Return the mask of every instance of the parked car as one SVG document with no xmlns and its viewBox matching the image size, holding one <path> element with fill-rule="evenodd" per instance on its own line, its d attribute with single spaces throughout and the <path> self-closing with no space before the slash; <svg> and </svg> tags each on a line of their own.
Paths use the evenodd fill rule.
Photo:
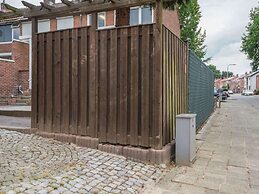
<svg viewBox="0 0 259 194">
<path fill-rule="evenodd" d="M 222 100 L 227 100 L 228 96 L 229 98 L 227 91 L 225 91 L 225 90 L 221 88 L 217 90 L 218 95 L 219 93 L 218 98 L 221 96 L 222 96 Z"/>
<path fill-rule="evenodd" d="M 219 93 L 218 93 L 217 89 L 214 89 L 214 97 L 219 97 Z"/>
<path fill-rule="evenodd" d="M 230 95 L 234 93 L 232 90 L 228 90 L 228 92 Z"/>
<path fill-rule="evenodd" d="M 252 91 L 246 90 L 242 92 L 242 95 L 247 96 L 253 95 L 254 93 Z"/>
</svg>

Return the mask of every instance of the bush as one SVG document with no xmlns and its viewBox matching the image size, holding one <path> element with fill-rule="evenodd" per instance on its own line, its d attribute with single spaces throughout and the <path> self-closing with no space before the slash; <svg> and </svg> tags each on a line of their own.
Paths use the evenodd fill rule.
<svg viewBox="0 0 259 194">
<path fill-rule="evenodd" d="M 259 95 L 259 89 L 256 89 L 254 93 L 256 94 L 254 95 Z"/>
</svg>

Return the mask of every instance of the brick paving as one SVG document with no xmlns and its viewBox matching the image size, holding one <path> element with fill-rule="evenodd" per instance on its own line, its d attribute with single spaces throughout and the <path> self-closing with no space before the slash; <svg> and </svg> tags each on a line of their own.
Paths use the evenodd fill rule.
<svg viewBox="0 0 259 194">
<path fill-rule="evenodd" d="M 161 167 L 139 163 L 128 160 L 121 156 L 114 155 L 91 149 L 78 147 L 74 145 L 66 144 L 51 139 L 47 139 L 34 135 L 24 134 L 12 131 L 0 129 L 0 193 L 6 193 L 10 194 L 17 193 L 41 193 L 39 194 L 50 193 L 54 194 L 63 193 L 138 193 L 146 185 L 158 179 L 164 171 Z"/>
<path fill-rule="evenodd" d="M 222 102 L 222 108 L 216 110 L 213 116 L 196 137 L 197 147 L 197 155 L 195 163 L 190 167 L 178 167 L 174 168 L 163 177 L 157 184 L 151 185 L 145 190 L 144 194 L 214 194 L 218 193 L 235 194 L 259 194 L 259 110 L 252 105 L 246 102 L 249 98 L 254 101 L 257 98 L 259 104 L 259 97 L 244 97 L 239 95 L 235 95 L 223 104 Z"/>
</svg>

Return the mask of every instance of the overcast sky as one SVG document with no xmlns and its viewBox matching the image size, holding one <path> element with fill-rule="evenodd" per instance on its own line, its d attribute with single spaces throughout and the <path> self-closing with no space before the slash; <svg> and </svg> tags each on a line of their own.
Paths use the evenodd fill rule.
<svg viewBox="0 0 259 194">
<path fill-rule="evenodd" d="M 238 64 L 235 66 L 231 66 L 229 70 L 237 74 L 242 74 L 246 72 L 251 70 L 249 63 L 244 54 L 240 52 L 241 41 L 241 37 L 245 31 L 245 27 L 249 21 L 249 13 L 252 8 L 258 5 L 258 0 L 198 0 L 201 7 L 202 15 L 202 19 L 200 25 L 204 30 L 205 28 L 207 35 L 206 41 L 207 49 L 207 57 L 211 57 L 214 59 L 210 62 L 218 67 L 217 68 L 221 70 L 226 71 L 228 64 Z M 6 2 L 18 7 L 21 7 L 22 5 L 19 0 L 6 0 Z M 40 0 L 27 0 L 27 1 L 35 4 L 39 4 Z"/>
<path fill-rule="evenodd" d="M 206 30 L 207 33 L 206 44 L 208 46 L 207 53 L 207 57 L 211 57 L 214 59 L 210 62 L 218 67 L 218 69 L 226 71 L 228 64 L 236 64 L 238 65 L 229 67 L 229 70 L 237 74 L 243 74 L 247 71 L 251 71 L 250 62 L 246 58 L 244 54 L 240 52 L 241 41 L 241 37 L 245 31 L 245 27 L 249 21 L 249 16 L 250 10 L 258 5 L 258 0 L 198 0 L 201 7 L 202 15 L 202 19 L 200 24 L 202 28 Z"/>
</svg>

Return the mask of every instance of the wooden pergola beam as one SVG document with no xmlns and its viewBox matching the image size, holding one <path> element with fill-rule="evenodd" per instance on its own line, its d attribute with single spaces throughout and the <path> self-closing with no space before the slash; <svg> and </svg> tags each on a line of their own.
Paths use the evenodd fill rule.
<svg viewBox="0 0 259 194">
<path fill-rule="evenodd" d="M 61 0 L 63 4 L 67 5 L 68 6 L 72 6 L 74 3 L 70 1 L 66 0 Z"/>
<path fill-rule="evenodd" d="M 23 14 L 25 17 L 30 18 L 36 17 L 39 18 L 45 18 L 56 17 L 67 16 L 73 14 L 83 13 L 88 14 L 95 12 L 107 11 L 130 7 L 138 6 L 142 5 L 155 4 L 157 0 L 109 0 L 108 2 L 104 2 L 104 0 L 89 0 L 79 3 L 74 3 L 69 6 L 57 7 L 55 8 L 52 6 L 41 3 L 42 7 L 43 7 L 47 9 L 43 9 L 40 11 L 37 10 L 41 7 L 40 6 L 24 13 Z M 165 0 L 162 2 L 175 2 L 175 0 Z M 68 0 L 64 0 L 62 1 L 66 1 Z"/>
<path fill-rule="evenodd" d="M 35 10 L 37 7 L 36 5 L 29 3 L 25 1 L 21 1 L 23 5 L 31 10 Z"/>
<path fill-rule="evenodd" d="M 42 7 L 43 8 L 48 9 L 46 10 L 50 10 L 49 11 L 54 9 L 54 7 L 45 3 L 41 2 L 40 3 Z"/>
</svg>

